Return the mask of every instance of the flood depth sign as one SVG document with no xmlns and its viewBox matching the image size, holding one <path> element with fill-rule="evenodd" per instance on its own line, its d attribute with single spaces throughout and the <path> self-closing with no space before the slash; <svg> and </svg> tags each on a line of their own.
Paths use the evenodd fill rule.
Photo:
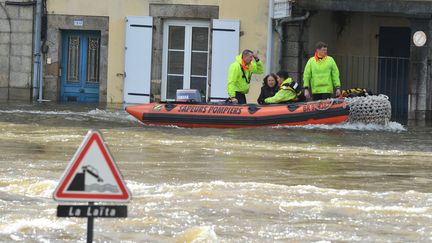
<svg viewBox="0 0 432 243">
<path fill-rule="evenodd" d="M 60 182 L 53 195 L 56 201 L 75 201 L 94 202 L 99 201 L 122 202 L 126 202 L 130 200 L 130 194 L 116 165 L 100 133 L 95 130 L 90 130 L 72 159 L 69 164 Z"/>
</svg>

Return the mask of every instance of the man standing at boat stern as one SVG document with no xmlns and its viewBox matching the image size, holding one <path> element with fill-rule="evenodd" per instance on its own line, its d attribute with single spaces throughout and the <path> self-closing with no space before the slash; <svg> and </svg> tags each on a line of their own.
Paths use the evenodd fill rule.
<svg viewBox="0 0 432 243">
<path fill-rule="evenodd" d="M 309 99 L 312 93 L 312 99 L 315 100 L 326 99 L 331 98 L 335 88 L 336 89 L 335 93 L 336 97 L 339 97 L 341 93 L 340 86 L 339 71 L 335 61 L 332 57 L 327 55 L 327 44 L 323 42 L 318 42 L 316 45 L 316 51 L 314 56 L 309 59 L 305 67 L 303 77 L 304 85 L 304 94 L 307 99 Z"/>
<path fill-rule="evenodd" d="M 229 97 L 232 103 L 245 104 L 247 103 L 245 95 L 249 92 L 250 85 L 250 81 L 253 73 L 260 74 L 264 74 L 264 67 L 263 62 L 259 60 L 258 53 L 247 49 L 237 56 L 235 62 L 230 65 L 228 77 L 227 89 Z"/>
</svg>

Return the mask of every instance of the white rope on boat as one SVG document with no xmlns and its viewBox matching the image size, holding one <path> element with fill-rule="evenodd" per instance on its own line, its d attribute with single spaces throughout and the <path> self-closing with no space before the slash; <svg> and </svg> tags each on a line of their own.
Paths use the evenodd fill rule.
<svg viewBox="0 0 432 243">
<path fill-rule="evenodd" d="M 391 105 L 388 96 L 380 94 L 381 95 L 369 95 L 362 97 L 345 98 L 350 107 L 349 122 L 356 123 L 360 122 L 368 124 L 369 123 L 379 124 L 386 125 L 389 123 L 391 116 Z"/>
</svg>

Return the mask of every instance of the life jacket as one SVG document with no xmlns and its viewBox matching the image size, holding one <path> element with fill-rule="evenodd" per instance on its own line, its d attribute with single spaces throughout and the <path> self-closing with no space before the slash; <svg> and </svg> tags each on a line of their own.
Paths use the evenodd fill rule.
<svg viewBox="0 0 432 243">
<path fill-rule="evenodd" d="M 341 95 L 344 97 L 357 97 L 361 96 L 372 95 L 372 93 L 371 91 L 364 88 L 354 88 L 350 89 L 342 90 Z"/>
<path fill-rule="evenodd" d="M 294 81 L 293 81 L 289 83 L 284 82 L 281 86 L 281 89 L 287 90 L 285 89 L 292 89 L 298 96 L 301 92 L 301 88 L 298 82 Z"/>
<path fill-rule="evenodd" d="M 281 89 L 285 90 L 290 89 L 294 91 L 296 95 L 296 98 L 290 101 L 284 103 L 298 102 L 300 100 L 302 93 L 302 89 L 299 83 L 293 80 L 289 83 L 285 82 L 280 86 L 280 90 Z"/>
</svg>

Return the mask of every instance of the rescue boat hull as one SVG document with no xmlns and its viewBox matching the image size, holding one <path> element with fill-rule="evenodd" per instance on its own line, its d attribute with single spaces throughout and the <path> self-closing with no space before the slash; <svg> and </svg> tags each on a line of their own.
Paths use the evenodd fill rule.
<svg viewBox="0 0 432 243">
<path fill-rule="evenodd" d="M 164 103 L 155 103 L 129 106 L 125 108 L 127 112 L 145 124 L 152 125 L 172 125 L 181 127 L 198 128 L 250 128 L 272 126 L 289 126 L 313 124 L 332 124 L 346 122 L 349 116 L 349 105 L 342 99 L 332 99 L 328 100 L 301 103 L 297 103 L 270 105 L 240 105 L 212 103 L 188 103 L 184 102 Z"/>
</svg>

